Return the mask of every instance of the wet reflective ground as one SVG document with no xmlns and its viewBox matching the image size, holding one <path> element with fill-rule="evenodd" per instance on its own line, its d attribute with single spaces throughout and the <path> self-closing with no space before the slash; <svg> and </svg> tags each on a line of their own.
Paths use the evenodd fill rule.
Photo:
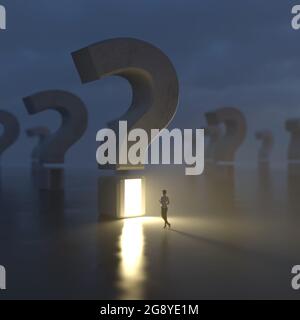
<svg viewBox="0 0 300 320">
<path fill-rule="evenodd" d="M 0 201 L 0 264 L 5 266 L 7 271 L 7 290 L 0 292 L 0 298 L 37 299 L 179 299 L 221 299 L 238 298 L 242 299 L 291 298 L 300 299 L 300 292 L 293 291 L 290 284 L 292 266 L 300 263 L 300 176 L 296 167 L 288 170 L 246 169 L 206 169 L 206 175 L 199 177 L 184 177 L 182 171 L 146 170 L 147 217 L 126 219 L 121 221 L 100 221 L 97 212 L 98 204 L 97 173 L 80 170 L 67 170 L 65 192 L 40 192 L 34 186 L 28 169 L 2 170 L 2 181 Z M 158 199 L 162 188 L 167 188 L 171 202 L 169 215 L 172 230 L 164 230 L 160 216 Z"/>
</svg>

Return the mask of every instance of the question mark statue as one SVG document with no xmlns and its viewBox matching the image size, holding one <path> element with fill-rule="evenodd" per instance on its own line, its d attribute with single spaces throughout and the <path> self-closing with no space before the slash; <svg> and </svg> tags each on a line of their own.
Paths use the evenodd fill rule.
<svg viewBox="0 0 300 320">
<path fill-rule="evenodd" d="M 235 174 L 234 166 L 236 154 L 238 149 L 245 140 L 247 128 L 246 124 L 246 120 L 243 114 L 239 109 L 231 107 L 224 107 L 212 112 L 208 112 L 205 114 L 206 120 L 209 126 L 219 126 L 223 125 L 225 130 L 221 137 L 216 142 L 214 146 L 214 165 L 210 168 L 208 181 L 211 178 L 213 186 L 217 188 L 221 194 L 229 190 L 234 190 Z"/>
<path fill-rule="evenodd" d="M 259 164 L 268 163 L 269 163 L 271 154 L 273 148 L 274 142 L 274 138 L 272 132 L 268 130 L 263 130 L 255 133 L 255 135 L 256 139 L 261 141 L 262 143 L 259 149 L 258 154 L 258 160 Z"/>
<path fill-rule="evenodd" d="M 236 153 L 238 149 L 244 141 L 246 136 L 246 120 L 243 114 L 238 109 L 231 107 L 225 107 L 212 112 L 205 113 L 206 118 L 209 125 L 219 125 L 223 124 L 225 127 L 225 132 L 221 139 L 218 140 L 215 147 L 215 153 L 214 158 L 216 163 L 223 164 L 234 164 Z"/>
<path fill-rule="evenodd" d="M 77 70 L 80 76 L 82 83 L 87 83 L 98 80 L 106 76 L 119 76 L 125 79 L 130 83 L 132 90 L 132 101 L 130 106 L 123 116 L 116 120 L 109 123 L 109 127 L 118 133 L 118 129 L 119 121 L 127 121 L 128 131 L 140 128 L 145 130 L 150 138 L 151 129 L 162 129 L 167 127 L 176 112 L 178 103 L 179 89 L 177 74 L 169 58 L 159 49 L 151 44 L 141 40 L 130 38 L 116 38 L 99 42 L 72 53 L 72 56 Z M 143 169 L 142 163 L 135 165 L 117 163 L 114 169 L 119 171 Z M 104 202 L 117 203 L 116 199 L 106 199 L 112 192 L 105 196 L 101 191 L 100 196 Z M 125 141 L 118 141 L 118 146 L 117 151 L 120 152 Z M 109 183 L 115 191 L 116 184 L 111 182 L 114 177 L 109 177 Z M 102 209 L 110 214 L 111 210 Z M 104 185 L 103 190 L 106 189 Z"/>
<path fill-rule="evenodd" d="M 49 110 L 55 110 L 62 116 L 62 124 L 56 132 L 49 134 L 38 150 L 41 167 L 40 168 L 40 180 L 39 185 L 40 189 L 50 190 L 54 189 L 64 189 L 64 169 L 65 154 L 70 147 L 82 137 L 87 127 L 87 123 L 88 119 L 86 107 L 80 98 L 70 92 L 58 90 L 50 90 L 48 91 L 44 91 L 34 94 L 23 99 L 24 104 L 29 114 L 35 114 Z"/>
</svg>

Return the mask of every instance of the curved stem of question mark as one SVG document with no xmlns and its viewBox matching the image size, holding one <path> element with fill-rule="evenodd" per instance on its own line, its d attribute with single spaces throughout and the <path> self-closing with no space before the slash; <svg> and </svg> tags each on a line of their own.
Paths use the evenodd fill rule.
<svg viewBox="0 0 300 320">
<path fill-rule="evenodd" d="M 290 140 L 288 148 L 288 156 L 287 154 L 288 161 L 300 161 L 300 119 L 290 119 L 286 121 L 285 126 L 286 130 L 290 133 Z"/>
<path fill-rule="evenodd" d="M 179 90 L 177 75 L 175 70 L 170 60 L 161 50 L 150 44 L 140 40 L 129 38 L 116 38 L 102 41 L 72 53 L 73 60 L 83 83 L 91 82 L 106 76 L 116 75 L 125 78 L 131 84 L 133 96 L 131 105 L 125 114 L 118 119 L 109 123 L 109 126 L 117 132 L 118 130 L 118 121 L 125 120 L 128 124 L 128 131 L 137 128 L 143 128 L 147 133 L 150 138 L 150 129 L 162 129 L 168 126 L 175 114 L 177 109 Z M 130 167 L 118 164 L 116 169 L 121 170 L 128 170 Z M 123 142 L 119 140 L 119 150 Z"/>
<path fill-rule="evenodd" d="M 0 159 L 5 150 L 6 151 L 11 145 L 13 145 L 18 138 L 20 133 L 20 126 L 18 121 L 15 116 L 10 113 L 9 112 L 0 110 L 0 126 L 1 124 L 4 128 L 4 132 L 0 138 Z"/>
<path fill-rule="evenodd" d="M 271 153 L 273 148 L 274 142 L 274 138 L 272 132 L 268 130 L 263 130 L 265 131 L 260 131 L 256 132 L 255 136 L 257 140 L 261 140 L 262 142 L 258 152 L 258 160 L 260 163 L 265 162 L 263 163 L 269 162 Z"/>
<path fill-rule="evenodd" d="M 50 135 L 42 146 L 40 152 L 40 157 L 41 163 L 50 164 L 60 164 L 64 163 L 65 153 L 70 147 L 82 137 L 87 127 L 87 111 L 84 104 L 80 98 L 73 94 L 65 91 L 55 90 L 43 91 L 30 96 L 23 99 L 26 108 L 29 114 L 36 114 L 48 110 L 55 110 L 59 112 L 62 118 L 62 124 L 58 131 Z"/>
<path fill-rule="evenodd" d="M 245 139 L 246 135 L 246 120 L 243 114 L 238 109 L 230 107 L 225 107 L 212 112 L 206 113 L 206 117 L 209 125 L 217 125 L 224 124 L 225 128 L 225 133 L 221 139 L 217 143 L 215 150 L 215 161 L 221 163 L 227 163 L 231 164 L 234 162 L 236 153 L 238 149 L 241 145 Z"/>
<path fill-rule="evenodd" d="M 31 155 L 33 160 L 38 161 L 40 161 L 40 155 L 41 149 L 43 145 L 50 133 L 50 130 L 46 127 L 40 126 L 42 127 L 36 127 L 25 130 L 28 137 L 38 137 L 38 143 L 36 147 L 34 147 L 34 148 Z"/>
</svg>

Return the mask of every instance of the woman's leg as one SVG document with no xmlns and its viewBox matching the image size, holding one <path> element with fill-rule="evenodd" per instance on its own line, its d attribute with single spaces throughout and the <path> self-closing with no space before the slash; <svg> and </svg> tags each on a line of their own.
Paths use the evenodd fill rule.
<svg viewBox="0 0 300 320">
<path fill-rule="evenodd" d="M 165 225 L 164 223 L 164 228 L 166 228 L 167 224 L 168 226 L 167 217 L 166 208 L 161 208 L 161 212 L 162 220 L 163 218 Z"/>
<path fill-rule="evenodd" d="M 164 209 L 166 210 L 165 213 L 165 219 L 166 225 L 168 225 L 170 229 L 171 225 L 168 221 L 168 215 L 167 217 L 168 209 L 169 208 Z"/>
<path fill-rule="evenodd" d="M 171 224 L 167 221 L 167 223 L 169 227 L 170 228 L 171 228 Z"/>
</svg>

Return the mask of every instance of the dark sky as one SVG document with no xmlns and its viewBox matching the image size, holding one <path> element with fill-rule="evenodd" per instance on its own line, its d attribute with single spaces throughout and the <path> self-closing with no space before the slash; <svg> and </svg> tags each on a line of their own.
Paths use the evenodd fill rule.
<svg viewBox="0 0 300 320">
<path fill-rule="evenodd" d="M 60 118 L 53 110 L 34 116 L 28 115 L 22 102 L 23 97 L 41 90 L 56 89 L 68 90 L 80 96 L 87 105 L 89 112 L 89 127 L 84 137 L 67 153 L 66 162 L 74 166 L 95 166 L 96 132 L 106 126 L 106 122 L 121 115 L 130 104 L 131 94 L 128 82 L 116 77 L 107 78 L 82 86 L 72 60 L 70 53 L 95 42 L 114 37 L 133 37 L 148 41 L 161 48 L 170 58 L 176 67 L 180 83 L 180 104 L 171 127 L 202 128 L 204 123 L 203 112 L 226 105 L 238 106 L 245 113 L 248 123 L 248 138 L 239 151 L 239 160 L 255 163 L 257 144 L 253 136 L 256 129 L 272 129 L 276 136 L 274 161 L 281 161 L 285 158 L 288 136 L 284 129 L 285 118 L 300 117 L 300 33 L 291 28 L 291 9 L 296 1 L 280 0 L 223 1 L 207 0 L 53 0 L 0 0 L 7 8 L 8 30 L 0 32 L 0 65 L 1 109 L 11 110 L 18 118 L 22 127 L 22 134 L 17 143 L 3 155 L 3 163 L 10 165 L 28 165 L 34 142 L 24 135 L 24 129 L 38 125 L 47 125 L 53 130 L 59 126 Z"/>
</svg>

